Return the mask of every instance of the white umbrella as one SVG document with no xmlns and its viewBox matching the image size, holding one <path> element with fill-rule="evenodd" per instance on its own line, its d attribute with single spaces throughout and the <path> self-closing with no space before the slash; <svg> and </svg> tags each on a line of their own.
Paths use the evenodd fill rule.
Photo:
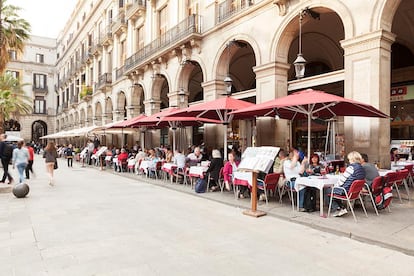
<svg viewBox="0 0 414 276">
<path fill-rule="evenodd" d="M 7 139 L 6 137 L 5 141 L 12 142 L 23 141 L 24 139 L 20 137 L 13 135 L 7 135 Z"/>
</svg>

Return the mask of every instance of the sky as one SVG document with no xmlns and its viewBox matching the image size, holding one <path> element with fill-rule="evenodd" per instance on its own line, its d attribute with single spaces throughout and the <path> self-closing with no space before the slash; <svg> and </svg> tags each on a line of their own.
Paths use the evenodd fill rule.
<svg viewBox="0 0 414 276">
<path fill-rule="evenodd" d="M 52 38 L 56 38 L 60 32 L 64 27 L 77 3 L 78 0 L 7 0 L 7 4 L 20 7 L 19 16 L 20 17 L 28 21 L 31 25 L 32 30 L 31 35 L 47 37 Z"/>
</svg>

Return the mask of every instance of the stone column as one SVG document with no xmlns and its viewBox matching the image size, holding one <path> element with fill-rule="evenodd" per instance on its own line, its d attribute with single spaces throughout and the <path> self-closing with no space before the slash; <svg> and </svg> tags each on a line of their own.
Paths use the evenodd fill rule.
<svg viewBox="0 0 414 276">
<path fill-rule="evenodd" d="M 381 30 L 355 37 L 341 42 L 345 55 L 344 65 L 345 69 L 345 76 L 344 97 L 363 102 L 371 105 L 377 108 L 386 114 L 390 114 L 391 54 L 391 46 L 395 39 L 395 35 L 386 31 Z M 368 154 L 370 161 L 380 160 L 380 167 L 390 167 L 390 161 L 389 151 L 390 143 L 390 120 L 386 119 L 355 117 L 345 117 L 344 124 L 345 152 L 349 152 L 354 150 Z"/>
<path fill-rule="evenodd" d="M 223 129 L 224 129 L 222 125 L 214 125 L 210 124 L 205 126 L 204 133 L 204 137 L 203 139 L 209 147 L 215 147 L 219 148 L 223 147 L 224 142 Z M 221 97 L 223 97 L 223 94 L 227 91 L 223 80 L 220 81 L 216 80 L 206 82 L 202 82 L 204 102 L 211 101 Z M 227 159 L 227 155 L 225 158 Z"/>
<path fill-rule="evenodd" d="M 264 102 L 287 95 L 287 78 L 290 65 L 285 63 L 275 62 L 254 67 L 253 69 L 256 75 L 256 103 L 260 103 Z M 287 120 L 280 120 L 276 121 L 274 118 L 268 117 L 270 118 L 257 118 L 257 146 L 270 145 L 284 147 L 290 136 Z"/>
</svg>

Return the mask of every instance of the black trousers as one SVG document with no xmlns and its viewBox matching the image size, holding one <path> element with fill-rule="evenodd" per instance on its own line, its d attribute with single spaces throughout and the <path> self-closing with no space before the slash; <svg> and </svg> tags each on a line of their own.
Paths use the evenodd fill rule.
<svg viewBox="0 0 414 276">
<path fill-rule="evenodd" d="M 33 172 L 33 160 L 29 160 L 27 165 L 25 169 L 26 179 L 30 179 L 29 171 L 30 172 L 34 173 Z"/>
<path fill-rule="evenodd" d="M 2 158 L 1 160 L 4 172 L 3 176 L 1 180 L 1 182 L 5 182 L 5 181 L 7 177 L 9 181 L 12 181 L 13 178 L 12 177 L 8 172 L 9 167 L 10 159 L 4 159 Z"/>
<path fill-rule="evenodd" d="M 73 158 L 71 157 L 67 157 L 67 163 L 68 167 L 73 167 Z"/>
</svg>

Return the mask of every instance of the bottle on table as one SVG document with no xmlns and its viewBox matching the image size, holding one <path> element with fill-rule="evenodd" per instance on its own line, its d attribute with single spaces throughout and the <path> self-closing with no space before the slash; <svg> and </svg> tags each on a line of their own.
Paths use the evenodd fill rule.
<svg viewBox="0 0 414 276">
<path fill-rule="evenodd" d="M 335 171 L 335 175 L 339 175 L 340 174 L 339 165 L 337 165 Z"/>
</svg>

